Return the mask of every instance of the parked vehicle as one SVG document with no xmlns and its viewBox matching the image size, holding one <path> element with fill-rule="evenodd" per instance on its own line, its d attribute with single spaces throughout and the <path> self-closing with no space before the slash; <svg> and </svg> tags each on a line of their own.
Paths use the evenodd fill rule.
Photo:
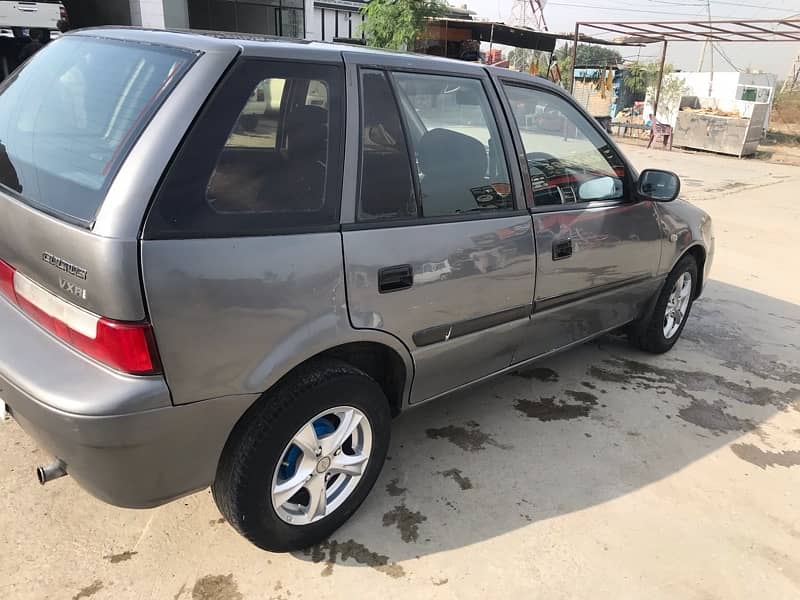
<svg viewBox="0 0 800 600">
<path fill-rule="evenodd" d="M 0 0 L 0 81 L 4 80 L 22 63 L 38 51 L 42 46 L 59 37 L 61 31 L 66 31 L 68 27 L 68 17 L 66 9 L 59 0 L 48 0 L 36 2 Z"/>
<path fill-rule="evenodd" d="M 637 346 L 651 352 L 665 352 L 676 342 L 708 275 L 714 248 L 710 217 L 677 197 L 680 185 L 677 175 L 656 169 L 637 173 L 598 124 L 559 89 L 540 78 L 458 61 L 299 41 L 118 29 L 72 32 L 44 48 L 0 89 L 0 396 L 20 425 L 57 459 L 37 472 L 41 483 L 69 472 L 88 492 L 116 506 L 151 507 L 210 485 L 219 509 L 234 528 L 263 549 L 282 551 L 306 547 L 327 537 L 354 513 L 377 479 L 388 449 L 391 417 L 400 412 L 624 326 Z M 538 127 L 536 114 L 548 114 L 548 127 Z"/>
<path fill-rule="evenodd" d="M 59 0 L 29 1 L 14 1 L 0 0 L 0 27 L 7 28 L 33 28 L 49 30 L 59 30 L 67 19 L 66 9 Z"/>
</svg>

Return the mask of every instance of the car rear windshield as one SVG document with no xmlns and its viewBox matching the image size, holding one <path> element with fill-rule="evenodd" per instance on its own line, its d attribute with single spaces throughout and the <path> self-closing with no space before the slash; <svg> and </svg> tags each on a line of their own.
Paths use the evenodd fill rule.
<svg viewBox="0 0 800 600">
<path fill-rule="evenodd" d="M 196 56 L 191 51 L 131 42 L 78 36 L 69 36 L 45 46 L 33 60 L 13 75 L 0 89 L 0 184 L 28 203 L 47 212 L 84 226 L 91 226 L 107 190 L 122 161 L 152 115 Z"/>
</svg>

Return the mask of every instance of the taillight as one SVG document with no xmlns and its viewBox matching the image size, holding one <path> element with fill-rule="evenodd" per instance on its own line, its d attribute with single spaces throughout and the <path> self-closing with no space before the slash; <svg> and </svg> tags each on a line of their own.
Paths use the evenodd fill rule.
<svg viewBox="0 0 800 600">
<path fill-rule="evenodd" d="M 97 316 L 67 302 L 36 284 L 0 259 L 0 293 L 17 306 L 42 327 L 79 351 L 112 368 L 131 374 L 155 374 L 161 371 L 151 326 L 149 323 L 134 323 L 120 322 Z"/>
</svg>

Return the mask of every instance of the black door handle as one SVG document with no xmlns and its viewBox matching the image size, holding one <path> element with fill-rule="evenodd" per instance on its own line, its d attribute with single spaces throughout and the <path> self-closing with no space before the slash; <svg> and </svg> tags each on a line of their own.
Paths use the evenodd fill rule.
<svg viewBox="0 0 800 600">
<path fill-rule="evenodd" d="M 388 293 L 410 288 L 413 284 L 413 271 L 410 264 L 386 267 L 379 270 L 378 278 L 379 294 Z"/>
<path fill-rule="evenodd" d="M 559 260 L 567 258 L 571 256 L 573 251 L 571 238 L 565 240 L 557 241 L 553 243 L 552 250 L 552 260 Z"/>
</svg>

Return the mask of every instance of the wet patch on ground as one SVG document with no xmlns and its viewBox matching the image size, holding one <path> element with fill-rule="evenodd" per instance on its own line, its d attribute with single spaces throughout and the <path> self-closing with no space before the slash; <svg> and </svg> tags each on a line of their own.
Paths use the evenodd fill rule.
<svg viewBox="0 0 800 600">
<path fill-rule="evenodd" d="M 125 551 L 118 554 L 113 554 L 102 557 L 107 560 L 112 564 L 115 564 L 129 560 L 139 552 L 133 551 Z"/>
<path fill-rule="evenodd" d="M 384 527 L 395 525 L 400 532 L 402 540 L 407 543 L 416 542 L 419 537 L 419 525 L 428 519 L 418 511 L 410 511 L 404 504 L 400 504 L 390 511 L 384 514 L 382 521 Z"/>
<path fill-rule="evenodd" d="M 730 303 L 745 306 L 740 303 L 718 299 L 705 300 L 692 306 L 692 313 L 696 318 L 689 322 L 683 332 L 682 337 L 693 342 L 702 348 L 704 352 L 720 360 L 723 366 L 735 370 L 743 370 L 761 379 L 796 385 L 800 385 L 800 371 L 795 365 L 783 363 L 780 356 L 762 353 L 757 350 L 760 340 L 754 338 L 746 331 L 736 326 L 737 320 L 730 317 L 724 309 L 714 308 L 714 304 L 723 304 Z M 777 315 L 771 315 L 776 318 L 793 321 L 793 319 Z"/>
<path fill-rule="evenodd" d="M 460 470 L 455 468 L 450 469 L 445 471 L 440 471 L 439 474 L 447 478 L 453 479 L 459 486 L 462 491 L 470 489 L 473 487 L 470 479 L 464 476 Z"/>
<path fill-rule="evenodd" d="M 510 449 L 513 447 L 498 443 L 491 434 L 484 433 L 479 428 L 478 422 L 470 421 L 467 424 L 468 428 L 450 425 L 440 428 L 433 428 L 425 430 L 427 437 L 431 439 L 446 439 L 463 450 L 471 452 L 475 452 L 486 449 L 486 445 L 506 450 Z"/>
<path fill-rule="evenodd" d="M 310 556 L 313 563 L 327 562 L 323 573 L 331 574 L 333 569 L 338 560 L 344 561 L 352 559 L 359 564 L 368 566 L 393 578 L 399 578 L 405 575 L 403 567 L 395 563 L 390 563 L 388 556 L 379 554 L 371 551 L 362 544 L 351 539 L 344 542 L 338 542 L 334 540 L 328 540 L 303 551 L 306 556 Z"/>
<path fill-rule="evenodd" d="M 678 413 L 683 420 L 716 433 L 727 433 L 733 431 L 752 431 L 756 425 L 748 419 L 742 419 L 724 412 L 725 405 L 721 402 L 709 404 L 701 400 L 693 400 L 689 406 L 680 409 Z"/>
<path fill-rule="evenodd" d="M 103 588 L 103 584 L 101 580 L 96 580 L 91 584 L 81 589 L 77 594 L 72 597 L 72 600 L 80 600 L 84 598 L 89 598 L 95 594 Z"/>
<path fill-rule="evenodd" d="M 565 390 L 565 394 L 570 397 L 579 402 L 586 405 L 593 406 L 597 404 L 597 396 L 591 393 L 583 391 Z"/>
<path fill-rule="evenodd" d="M 533 379 L 544 382 L 556 382 L 559 380 L 559 376 L 557 372 L 549 368 L 543 367 L 530 367 L 532 368 L 523 369 L 516 371 L 512 374 L 526 379 L 533 380 Z"/>
<path fill-rule="evenodd" d="M 554 397 L 542 397 L 539 401 L 535 401 L 526 399 L 515 399 L 514 404 L 515 409 L 524 414 L 530 418 L 535 418 L 543 422 L 558 420 L 565 420 L 588 416 L 591 409 L 589 405 L 578 405 L 557 403 Z"/>
<path fill-rule="evenodd" d="M 386 490 L 389 495 L 395 497 L 399 496 L 403 494 L 407 491 L 406 488 L 398 487 L 399 479 L 395 478 L 390 481 L 386 486 Z"/>
<path fill-rule="evenodd" d="M 765 451 L 751 444 L 743 443 L 731 444 L 731 449 L 737 457 L 759 467 L 765 470 L 769 467 L 783 467 L 787 468 L 800 466 L 800 451 L 795 450 L 778 452 Z"/>
<path fill-rule="evenodd" d="M 207 575 L 196 581 L 192 590 L 192 600 L 242 600 L 243 596 L 238 590 L 238 586 L 235 582 L 232 573 L 227 575 Z"/>
<path fill-rule="evenodd" d="M 786 391 L 779 391 L 761 386 L 754 386 L 748 381 L 747 386 L 730 380 L 722 376 L 700 371 L 693 371 L 682 369 L 669 369 L 633 360 L 616 357 L 603 360 L 610 368 L 596 366 L 590 367 L 590 374 L 599 380 L 614 383 L 625 383 L 639 390 L 648 390 L 657 392 L 661 390 L 669 391 L 678 396 L 695 401 L 700 401 L 692 392 L 712 391 L 726 398 L 745 404 L 762 406 L 769 405 L 779 409 L 785 409 L 800 397 L 800 389 L 793 387 Z"/>
<path fill-rule="evenodd" d="M 537 401 L 526 399 L 515 399 L 514 404 L 515 408 L 530 418 L 535 418 L 543 421 L 566 420 L 588 416 L 593 406 L 597 406 L 597 396 L 589 392 L 572 390 L 564 390 L 566 395 L 579 402 L 579 404 L 573 404 L 561 402 L 557 402 L 555 397 L 542 397 Z"/>
</svg>

